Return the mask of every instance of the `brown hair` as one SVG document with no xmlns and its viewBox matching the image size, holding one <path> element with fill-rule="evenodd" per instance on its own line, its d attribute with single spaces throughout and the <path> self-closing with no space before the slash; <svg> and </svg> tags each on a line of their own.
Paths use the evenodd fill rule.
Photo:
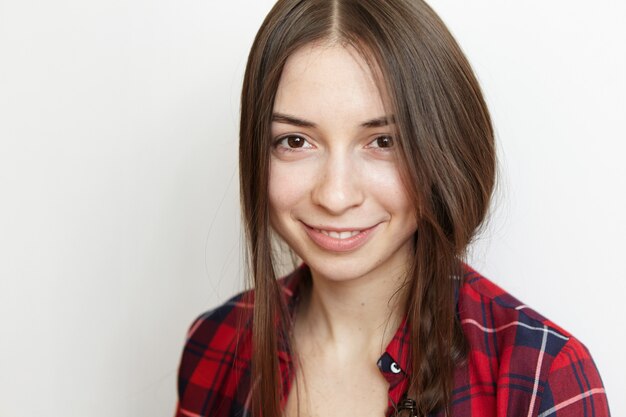
<svg viewBox="0 0 626 417">
<path fill-rule="evenodd" d="M 389 94 L 389 104 L 396 122 L 403 179 L 417 210 L 418 224 L 414 257 L 405 285 L 411 346 L 409 397 L 416 398 L 420 415 L 443 408 L 449 411 L 454 368 L 464 357 L 464 338 L 456 317 L 454 291 L 460 280 L 465 249 L 485 217 L 495 181 L 495 151 L 491 122 L 479 85 L 463 53 L 441 20 L 427 4 L 419 0 L 279 0 L 264 21 L 256 37 L 249 56 L 243 86 L 240 129 L 240 181 L 244 228 L 246 236 L 249 273 L 255 290 L 252 381 L 264 381 L 253 386 L 252 411 L 256 416 L 275 417 L 281 416 L 282 382 L 279 372 L 277 352 L 280 335 L 276 329 L 287 334 L 289 317 L 276 277 L 270 240 L 268 189 L 270 150 L 270 128 L 275 95 L 285 61 L 298 48 L 315 41 L 335 41 L 356 48 L 376 71 Z"/>
</svg>

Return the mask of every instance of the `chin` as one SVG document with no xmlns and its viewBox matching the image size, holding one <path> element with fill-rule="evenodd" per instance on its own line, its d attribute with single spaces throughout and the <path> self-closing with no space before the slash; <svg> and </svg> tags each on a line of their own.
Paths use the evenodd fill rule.
<svg viewBox="0 0 626 417">
<path fill-rule="evenodd" d="M 366 262 L 358 257 L 337 256 L 332 259 L 312 259 L 308 257 L 303 258 L 304 262 L 308 265 L 314 277 L 334 282 L 345 282 L 376 275 L 383 273 L 381 266 L 370 259 Z"/>
<path fill-rule="evenodd" d="M 337 282 L 345 282 L 357 279 L 367 275 L 368 271 L 356 266 L 340 266 L 336 265 L 328 266 L 322 266 L 318 268 L 314 265 L 314 266 L 307 264 L 311 270 L 311 272 L 314 277 L 328 281 Z"/>
</svg>

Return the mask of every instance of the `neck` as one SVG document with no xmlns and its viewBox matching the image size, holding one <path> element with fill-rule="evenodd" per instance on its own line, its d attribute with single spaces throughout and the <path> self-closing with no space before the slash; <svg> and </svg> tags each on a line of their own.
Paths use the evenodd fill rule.
<svg viewBox="0 0 626 417">
<path fill-rule="evenodd" d="M 345 281 L 331 280 L 312 272 L 312 285 L 310 294 L 299 309 L 297 320 L 301 332 L 305 332 L 316 341 L 316 345 L 329 348 L 340 354 L 352 355 L 357 352 L 378 357 L 391 340 L 405 313 L 405 291 L 400 290 L 407 272 L 387 273 L 382 276 L 367 276 Z"/>
</svg>

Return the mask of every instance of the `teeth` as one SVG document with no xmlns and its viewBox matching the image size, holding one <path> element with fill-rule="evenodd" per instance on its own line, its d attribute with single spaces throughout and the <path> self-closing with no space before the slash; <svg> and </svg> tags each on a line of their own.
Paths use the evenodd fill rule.
<svg viewBox="0 0 626 417">
<path fill-rule="evenodd" d="M 358 231 L 342 231 L 344 232 L 329 231 L 317 229 L 315 229 L 319 232 L 330 237 L 337 239 L 346 239 L 355 236 L 361 232 Z"/>
</svg>

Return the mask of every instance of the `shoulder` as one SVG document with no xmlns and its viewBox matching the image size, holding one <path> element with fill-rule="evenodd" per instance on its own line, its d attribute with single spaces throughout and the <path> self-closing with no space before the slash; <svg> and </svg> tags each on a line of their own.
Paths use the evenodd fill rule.
<svg viewBox="0 0 626 417">
<path fill-rule="evenodd" d="M 206 312 L 197 317 L 190 326 L 183 350 L 178 372 L 178 403 L 176 416 L 202 416 L 221 417 L 243 415 L 248 399 L 250 380 L 252 349 L 252 331 L 251 327 L 254 303 L 254 292 L 250 290 L 237 295 L 216 308 Z M 308 269 L 302 266 L 278 281 L 284 295 L 288 301 L 294 298 L 299 283 L 306 276 Z"/>
<path fill-rule="evenodd" d="M 188 331 L 178 371 L 178 397 L 177 416 L 191 415 L 204 416 L 229 416 L 242 407 L 245 399 L 238 398 L 236 387 L 246 376 L 250 367 L 251 347 L 251 334 L 250 327 L 253 303 L 253 293 L 249 291 L 239 294 L 216 308 L 202 314 L 194 320 Z"/>
<path fill-rule="evenodd" d="M 247 291 L 236 295 L 221 305 L 198 316 L 192 323 L 188 331 L 186 339 L 186 347 L 197 347 L 201 348 L 214 347 L 225 347 L 242 334 L 241 330 L 249 327 L 253 306 L 253 291 Z"/>
<path fill-rule="evenodd" d="M 572 338 L 571 334 L 537 312 L 471 268 L 467 267 L 463 284 L 460 290 L 458 307 L 460 319 L 466 336 L 473 342 L 476 337 L 482 341 L 486 335 L 492 335 L 505 346 L 525 346 L 540 349 L 544 345 L 543 349 L 552 353 L 556 353 Z"/>
<path fill-rule="evenodd" d="M 494 383 L 498 393 L 498 407 L 506 409 L 502 414 L 509 417 L 511 409 L 524 410 L 525 415 L 544 416 L 566 416 L 583 415 L 585 410 L 594 410 L 596 416 L 608 416 L 608 407 L 601 379 L 587 348 L 571 334 L 472 269 L 467 267 L 464 282 L 460 289 L 458 307 L 461 324 L 469 346 L 470 373 L 484 382 Z"/>
</svg>

